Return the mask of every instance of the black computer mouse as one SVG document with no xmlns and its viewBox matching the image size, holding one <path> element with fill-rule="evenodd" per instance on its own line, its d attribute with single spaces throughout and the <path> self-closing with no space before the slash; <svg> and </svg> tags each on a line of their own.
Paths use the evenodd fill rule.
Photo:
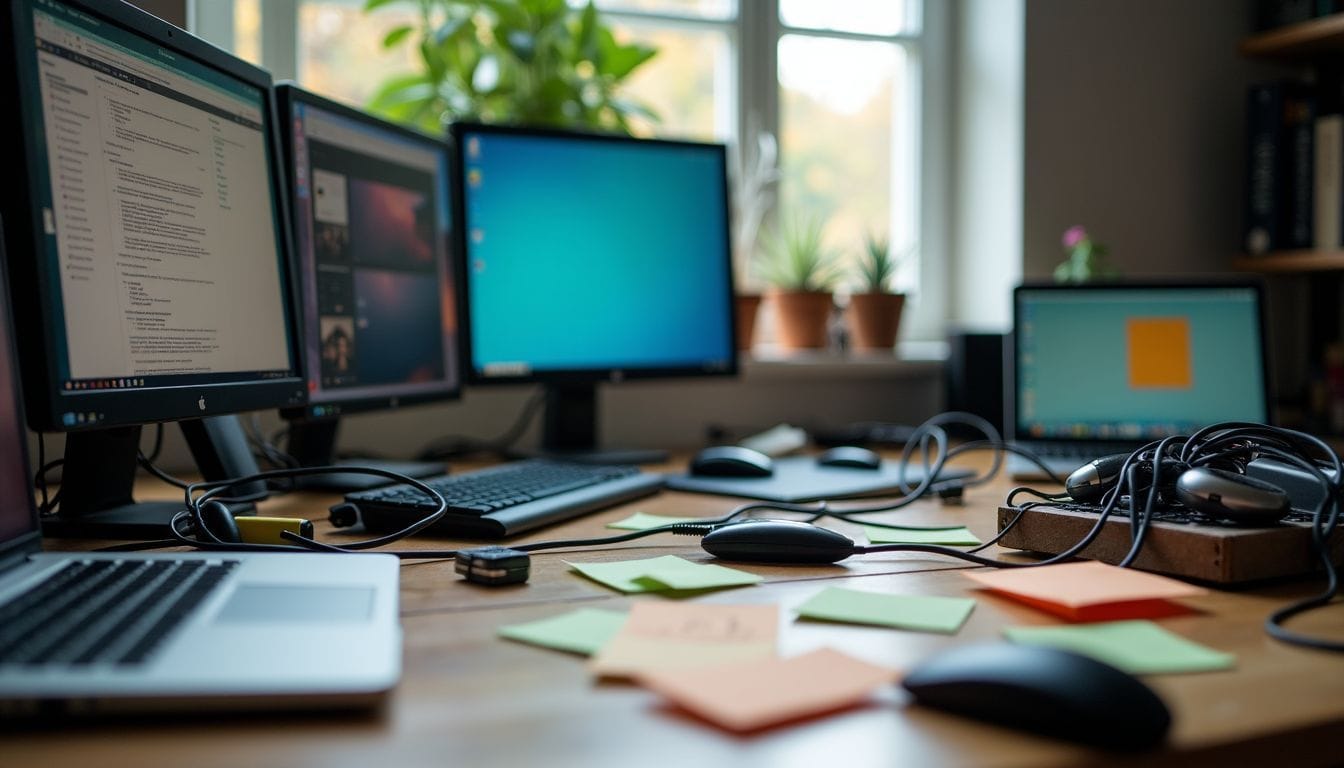
<svg viewBox="0 0 1344 768">
<path fill-rule="evenodd" d="M 767 477 L 773 474 L 773 461 L 768 455 L 743 446 L 725 445 L 708 447 L 700 451 L 692 458 L 689 468 L 690 474 L 700 476 L 737 477 Z"/>
<path fill-rule="evenodd" d="M 814 564 L 833 563 L 855 553 L 856 545 L 852 540 L 840 533 L 808 523 L 798 521 L 763 519 L 752 519 L 729 524 L 711 531 L 702 538 L 702 547 L 717 558 L 732 561 L 783 564 Z"/>
<path fill-rule="evenodd" d="M 902 683 L 918 703 L 986 721 L 1113 750 L 1136 751 L 1153 747 L 1163 740 L 1171 724 L 1171 714 L 1161 699 L 1136 677 L 1090 657 L 1052 647 L 995 643 L 954 647 L 919 664 L 906 675 Z"/>
<path fill-rule="evenodd" d="M 837 467 L 876 470 L 881 467 L 882 460 L 879 454 L 870 449 L 856 446 L 837 446 L 823 452 L 817 458 L 818 465 L 829 467 Z"/>
</svg>

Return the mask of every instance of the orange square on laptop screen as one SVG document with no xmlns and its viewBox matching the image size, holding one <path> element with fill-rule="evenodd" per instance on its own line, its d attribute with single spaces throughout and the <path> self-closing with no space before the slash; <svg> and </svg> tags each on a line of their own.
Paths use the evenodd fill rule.
<svg viewBox="0 0 1344 768">
<path fill-rule="evenodd" d="M 1188 388 L 1192 386 L 1192 372 L 1189 324 L 1187 318 L 1175 317 L 1130 318 L 1126 324 L 1128 355 L 1128 379 L 1131 388 Z"/>
</svg>

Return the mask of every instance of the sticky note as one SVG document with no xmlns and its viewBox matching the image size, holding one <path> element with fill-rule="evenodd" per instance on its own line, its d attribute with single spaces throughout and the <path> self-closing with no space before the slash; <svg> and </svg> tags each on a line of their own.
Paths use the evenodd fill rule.
<svg viewBox="0 0 1344 768">
<path fill-rule="evenodd" d="M 662 670 L 642 672 L 636 676 L 636 681 L 698 717 L 734 732 L 748 732 L 844 709 L 860 703 L 876 689 L 892 683 L 897 676 L 893 670 L 867 663 L 831 649 L 820 649 L 803 655 L 786 659 L 769 659 L 689 670 Z"/>
<path fill-rule="evenodd" d="M 885 594 L 834 587 L 828 587 L 812 597 L 797 609 L 801 617 L 820 620 L 882 626 L 919 631 L 954 633 L 961 627 L 975 606 L 974 599 L 934 596 Z"/>
<path fill-rule="evenodd" d="M 1170 632 L 1150 621 L 1133 620 L 1084 625 L 1066 626 L 1009 627 L 1004 630 L 1005 636 L 1014 643 L 1045 645 L 1061 648 L 1090 656 L 1133 674 L 1156 674 L 1213 671 L 1229 669 L 1235 665 L 1235 656 L 1206 647 Z"/>
<path fill-rule="evenodd" d="M 865 535 L 872 544 L 887 543 L 910 543 L 957 546 L 972 546 L 984 543 L 965 527 L 959 527 L 942 530 L 879 527 L 868 525 L 862 525 Z"/>
<path fill-rule="evenodd" d="M 590 664 L 594 672 L 603 676 L 626 676 L 643 671 L 687 668 L 775 657 L 778 631 L 778 608 L 774 605 L 730 605 L 691 603 L 641 602 L 635 604 L 626 623 L 596 655 Z"/>
<path fill-rule="evenodd" d="M 656 558 L 602 563 L 567 563 L 575 570 L 589 578 L 625 593 L 632 593 L 675 590 L 699 590 L 750 585 L 763 580 L 759 575 L 714 564 L 698 564 L 671 555 Z"/>
<path fill-rule="evenodd" d="M 1127 319 L 1126 325 L 1129 387 L 1137 389 L 1159 388 L 1186 389 L 1192 387 L 1192 371 L 1189 320 L 1183 317 L 1140 317 Z"/>
<path fill-rule="evenodd" d="M 696 522 L 702 518 L 662 516 L 641 512 L 637 512 L 624 519 L 607 524 L 606 528 L 637 531 L 660 527 L 667 525 L 679 523 Z"/>
<path fill-rule="evenodd" d="M 527 623 L 500 627 L 497 632 L 501 637 L 544 647 L 591 656 L 604 646 L 626 621 L 628 615 L 624 612 L 595 609 L 581 609 L 549 618 Z"/>
<path fill-rule="evenodd" d="M 1073 621 L 1099 621 L 1144 618 L 1156 618 L 1191 613 L 1189 609 L 1169 600 L 1206 594 L 1207 590 L 1173 579 L 1128 568 L 1121 568 L 1094 561 L 1085 561 L 1034 567 L 963 572 L 964 576 L 997 593 Z"/>
</svg>

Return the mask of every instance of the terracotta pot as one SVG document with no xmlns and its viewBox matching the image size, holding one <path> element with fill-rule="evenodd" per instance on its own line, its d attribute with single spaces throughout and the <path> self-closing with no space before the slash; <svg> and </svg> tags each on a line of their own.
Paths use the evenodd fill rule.
<svg viewBox="0 0 1344 768">
<path fill-rule="evenodd" d="M 828 322 L 833 306 L 833 295 L 828 292 L 802 292 L 771 290 L 767 295 L 775 309 L 777 335 L 780 346 L 786 349 L 816 349 L 826 347 L 828 338 Z"/>
<path fill-rule="evenodd" d="M 904 294 L 874 293 L 859 293 L 851 296 L 847 314 L 848 327 L 851 333 L 851 346 L 857 350 L 893 350 L 897 338 L 901 313 L 905 298 Z"/>
<path fill-rule="evenodd" d="M 749 351 L 753 345 L 757 314 L 762 298 L 759 294 L 740 294 L 735 297 L 736 305 L 736 324 L 735 328 L 736 346 L 739 351 Z"/>
</svg>

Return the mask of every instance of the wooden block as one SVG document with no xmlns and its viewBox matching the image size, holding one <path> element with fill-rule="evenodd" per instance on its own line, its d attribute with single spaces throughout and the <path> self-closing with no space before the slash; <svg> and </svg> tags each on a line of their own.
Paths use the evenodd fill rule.
<svg viewBox="0 0 1344 768">
<path fill-rule="evenodd" d="M 1190 579 L 1221 584 L 1238 583 L 1309 574 L 1321 568 L 1317 556 L 1313 554 L 1309 528 L 1302 524 L 1287 524 L 1272 528 L 1236 528 L 1164 522 L 1151 523 L 1142 548 L 1133 565 L 1139 569 Z M 1056 555 L 1080 541 L 1096 523 L 1097 514 L 1054 507 L 1039 507 L 1028 510 L 999 543 L 1003 547 Z M 1112 514 L 1093 542 L 1078 556 L 1116 565 L 1127 555 L 1131 544 L 1129 518 Z M 1344 530 L 1336 530 L 1329 543 L 1335 563 L 1344 562 Z M 1018 512 L 1011 507 L 999 508 L 998 530 L 1002 531 Z"/>
</svg>

